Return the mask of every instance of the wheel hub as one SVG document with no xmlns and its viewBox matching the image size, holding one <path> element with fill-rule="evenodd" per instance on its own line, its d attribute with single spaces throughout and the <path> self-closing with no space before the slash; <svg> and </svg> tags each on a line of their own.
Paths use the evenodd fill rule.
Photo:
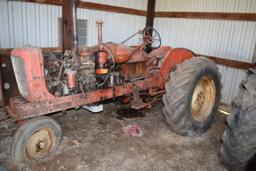
<svg viewBox="0 0 256 171">
<path fill-rule="evenodd" d="M 44 141 L 40 141 L 38 145 L 39 147 L 39 149 L 41 149 L 45 148 L 47 144 L 47 140 L 42 140 Z"/>
<path fill-rule="evenodd" d="M 212 78 L 208 76 L 205 76 L 200 79 L 195 87 L 192 97 L 191 106 L 192 115 L 193 119 L 199 122 L 202 122 L 206 120 L 211 113 L 214 105 L 215 104 L 216 90 L 215 84 L 213 79 Z"/>
<path fill-rule="evenodd" d="M 33 159 L 37 159 L 45 157 L 53 148 L 56 144 L 56 137 L 53 129 L 49 128 L 42 128 L 44 129 L 39 129 L 39 130 L 32 134 L 32 136 L 28 139 L 26 147 L 26 151 L 29 158 Z"/>
</svg>

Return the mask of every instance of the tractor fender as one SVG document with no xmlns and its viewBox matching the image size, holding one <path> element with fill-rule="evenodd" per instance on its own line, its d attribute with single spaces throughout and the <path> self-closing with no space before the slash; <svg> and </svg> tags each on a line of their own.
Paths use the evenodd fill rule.
<svg viewBox="0 0 256 171">
<path fill-rule="evenodd" d="M 169 76 L 170 72 L 176 65 L 181 63 L 187 59 L 192 58 L 194 56 L 196 56 L 194 52 L 188 49 L 184 48 L 172 48 L 174 49 L 170 49 L 166 54 L 163 60 L 162 64 L 160 68 L 160 73 L 161 77 L 164 81 L 168 81 L 169 80 Z"/>
</svg>

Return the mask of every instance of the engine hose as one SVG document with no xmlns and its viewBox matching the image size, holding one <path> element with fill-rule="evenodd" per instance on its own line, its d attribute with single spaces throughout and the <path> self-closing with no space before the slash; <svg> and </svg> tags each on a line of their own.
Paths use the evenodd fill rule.
<svg viewBox="0 0 256 171">
<path fill-rule="evenodd" d="M 60 80 L 62 73 L 64 65 L 64 63 L 62 62 L 59 73 L 57 80 L 58 84 L 60 81 Z"/>
<path fill-rule="evenodd" d="M 109 74 L 108 74 L 102 83 L 98 84 L 97 83 L 97 87 L 103 86 L 106 82 L 109 76 Z"/>
</svg>

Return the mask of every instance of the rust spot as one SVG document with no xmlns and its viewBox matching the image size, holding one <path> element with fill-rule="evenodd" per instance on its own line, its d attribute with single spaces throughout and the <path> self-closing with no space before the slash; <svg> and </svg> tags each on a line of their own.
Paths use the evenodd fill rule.
<svg viewBox="0 0 256 171">
<path fill-rule="evenodd" d="M 56 104 L 55 103 L 54 108 L 61 108 L 59 109 L 63 108 L 67 108 L 71 107 L 71 102 L 65 102 L 67 103 Z M 50 110 L 51 112 L 51 109 Z"/>
</svg>

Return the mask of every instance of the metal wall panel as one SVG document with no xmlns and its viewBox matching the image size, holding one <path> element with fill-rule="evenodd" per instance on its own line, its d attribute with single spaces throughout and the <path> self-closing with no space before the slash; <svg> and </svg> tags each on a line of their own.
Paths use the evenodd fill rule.
<svg viewBox="0 0 256 171">
<path fill-rule="evenodd" d="M 253 61 L 253 53 L 255 53 L 256 41 L 256 22 L 221 20 L 191 19 L 169 18 L 156 18 L 155 26 L 159 31 L 162 36 L 163 43 L 175 47 L 185 47 L 191 49 L 197 53 L 223 57 L 227 59 L 231 59 L 240 61 L 251 62 Z M 158 0 L 155 8 L 159 11 L 172 11 L 219 12 L 247 12 L 256 13 L 256 0 L 217 0 L 213 1 L 209 0 Z M 228 103 L 232 102 L 231 101 L 238 92 L 240 83 L 245 77 L 245 71 L 223 66 L 219 66 L 219 69 L 222 75 L 222 81 L 223 85 L 222 94 L 222 101 Z"/>
<path fill-rule="evenodd" d="M 176 47 L 184 47 L 192 49 L 198 53 L 211 55 L 224 57 L 230 59 L 238 60 L 248 62 L 252 62 L 252 58 L 255 46 L 256 36 L 256 22 L 236 21 L 230 21 L 208 20 L 183 19 L 171 18 L 156 18 L 155 26 L 162 36 L 163 44 L 167 44 Z"/>
<path fill-rule="evenodd" d="M 61 11 L 60 7 L 47 5 L 44 5 L 33 3 L 12 2 L 12 1 L 7 2 L 7 0 L 2 0 L 0 3 L 0 9 L 1 13 L 0 18 L 1 23 L 0 28 L 1 32 L 0 33 L 0 48 L 9 48 L 18 47 L 26 45 L 30 45 L 42 47 L 54 47 L 58 46 L 58 23 L 57 19 L 61 16 Z"/>
<path fill-rule="evenodd" d="M 88 44 L 91 45 L 97 44 L 97 32 L 95 24 L 97 20 L 104 20 L 103 31 L 103 41 L 108 42 L 120 42 L 124 40 L 139 30 L 144 28 L 146 22 L 145 17 L 140 16 L 136 16 L 125 14 L 106 12 L 92 10 L 82 9 L 78 9 L 78 17 L 82 19 L 88 19 L 89 24 L 88 33 Z M 82 1 L 98 3 L 116 6 L 131 8 L 143 10 L 146 10 L 147 4 L 147 0 L 82 0 Z M 127 42 L 128 45 L 137 45 L 139 41 L 136 37 Z"/>
<path fill-rule="evenodd" d="M 85 19 L 89 20 L 88 21 L 88 45 L 96 45 L 98 40 L 97 37 L 96 20 L 100 20 L 104 21 L 103 30 L 103 41 L 106 42 L 120 42 L 124 40 L 139 30 L 144 28 L 145 24 L 145 17 L 128 15 L 129 14 L 121 14 L 105 12 L 101 12 L 92 10 L 79 9 L 78 12 L 78 18 Z M 130 41 L 126 43 L 129 45 L 134 45 L 138 44 L 139 39 L 135 38 Z"/>
<path fill-rule="evenodd" d="M 255 0 L 157 0 L 156 6 L 156 10 L 159 11 L 182 11 L 189 12 L 187 11 L 202 12 L 250 12 L 254 13 L 256 9 L 256 5 Z"/>
<path fill-rule="evenodd" d="M 30 44 L 30 45 L 42 47 L 57 47 L 59 44 L 59 38 L 58 19 L 62 14 L 61 7 L 57 6 L 45 5 L 33 3 L 13 2 L 14 1 L 0 0 L 0 9 L 1 13 L 0 18 L 1 23 L 0 28 L 0 48 L 9 48 L 18 47 Z M 78 19 L 88 19 L 88 45 L 94 45 L 97 43 L 96 20 L 104 20 L 103 32 L 103 38 L 105 42 L 110 41 L 116 42 L 120 42 L 126 38 L 140 29 L 144 28 L 145 22 L 145 17 L 128 15 L 129 14 L 122 14 L 90 10 L 82 9 L 78 9 Z M 138 43 L 138 39 L 134 39 L 127 43 L 130 45 Z M 133 5 L 137 7 L 138 3 Z M 131 3 L 126 3 L 131 6 Z"/>
</svg>

